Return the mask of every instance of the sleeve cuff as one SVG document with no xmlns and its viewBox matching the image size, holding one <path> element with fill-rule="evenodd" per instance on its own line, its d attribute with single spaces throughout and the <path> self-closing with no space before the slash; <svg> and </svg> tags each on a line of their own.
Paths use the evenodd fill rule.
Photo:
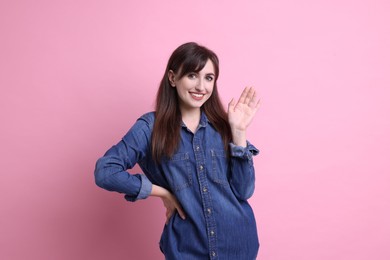
<svg viewBox="0 0 390 260">
<path fill-rule="evenodd" d="M 247 140 L 247 145 L 246 147 L 238 146 L 232 143 L 229 144 L 230 148 L 230 153 L 232 157 L 245 158 L 249 160 L 251 160 L 253 156 L 259 154 L 259 150 L 248 141 Z"/>
<path fill-rule="evenodd" d="M 150 194 L 152 189 L 152 184 L 145 174 L 140 174 L 141 182 L 141 187 L 139 192 L 137 196 L 135 197 L 127 195 L 125 195 L 125 199 L 128 201 L 134 202 L 134 201 L 142 199 L 146 199 Z"/>
</svg>

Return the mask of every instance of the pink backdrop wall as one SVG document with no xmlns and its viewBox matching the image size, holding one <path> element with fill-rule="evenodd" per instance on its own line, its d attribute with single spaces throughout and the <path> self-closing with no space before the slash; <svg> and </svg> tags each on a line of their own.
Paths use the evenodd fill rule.
<svg viewBox="0 0 390 260">
<path fill-rule="evenodd" d="M 152 109 L 155 93 L 169 55 L 178 45 L 187 41 L 196 41 L 216 51 L 221 59 L 221 75 L 219 86 L 225 103 L 246 85 L 256 86 L 262 98 L 262 107 L 250 130 L 249 139 L 263 151 L 255 161 L 257 172 L 257 188 L 251 202 L 257 218 L 261 247 L 259 259 L 266 260 L 390 259 L 390 194 L 389 190 L 390 178 L 390 89 L 390 2 L 385 0 L 330 0 L 196 1 L 42 1 L 14 1 L 0 2 L 0 117 L 1 121 L 0 136 L 0 259 L 163 259 L 157 246 L 164 221 L 164 209 L 161 202 L 154 198 L 132 204 L 125 201 L 121 195 L 104 191 L 94 185 L 93 172 L 96 159 L 123 136 L 139 115 Z"/>
</svg>

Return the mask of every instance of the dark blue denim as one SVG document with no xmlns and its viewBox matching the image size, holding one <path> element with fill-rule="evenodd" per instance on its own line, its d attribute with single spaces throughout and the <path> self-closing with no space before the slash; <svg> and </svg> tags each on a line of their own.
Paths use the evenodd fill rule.
<svg viewBox="0 0 390 260">
<path fill-rule="evenodd" d="M 254 192 L 255 177 L 252 156 L 258 154 L 258 150 L 248 142 L 245 148 L 230 144 L 230 157 L 226 153 L 221 136 L 210 123 L 203 112 L 198 129 L 194 134 L 183 124 L 181 130 L 181 138 L 177 152 L 170 158 L 164 158 L 159 165 L 152 160 L 151 151 L 151 134 L 154 122 L 154 112 L 143 114 L 118 144 L 109 149 L 96 163 L 95 175 L 96 185 L 108 190 L 123 193 L 128 201 L 134 201 L 147 198 L 150 194 L 152 183 L 164 187 L 173 193 L 181 204 L 186 214 L 186 220 L 181 219 L 176 212 L 164 227 L 160 242 L 160 247 L 166 258 L 185 260 L 214 259 L 251 260 L 256 258 L 259 247 L 256 224 L 253 212 L 247 200 Z M 137 162 L 145 174 L 129 174 L 126 170 L 132 168 Z"/>
</svg>

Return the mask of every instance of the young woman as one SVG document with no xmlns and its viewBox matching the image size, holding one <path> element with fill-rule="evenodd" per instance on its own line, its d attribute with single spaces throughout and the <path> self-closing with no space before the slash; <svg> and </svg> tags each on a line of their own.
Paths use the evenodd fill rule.
<svg viewBox="0 0 390 260">
<path fill-rule="evenodd" d="M 158 91 L 155 110 L 140 117 L 119 143 L 111 148 L 96 163 L 95 176 L 96 184 L 107 190 L 123 193 L 128 201 L 134 201 L 152 196 L 160 197 L 166 208 L 166 221 L 160 242 L 160 247 L 166 259 L 231 259 L 238 260 L 255 259 L 259 246 L 255 219 L 251 208 L 247 201 L 254 191 L 255 177 L 252 156 L 258 154 L 258 150 L 246 140 L 246 131 L 260 105 L 253 88 L 246 88 L 237 102 L 233 99 L 229 104 L 226 114 L 219 97 L 216 84 L 219 74 L 219 61 L 214 52 L 195 43 L 187 43 L 178 47 L 170 57 Z M 145 174 L 129 174 L 126 170 L 132 168 L 137 162 Z"/>
</svg>

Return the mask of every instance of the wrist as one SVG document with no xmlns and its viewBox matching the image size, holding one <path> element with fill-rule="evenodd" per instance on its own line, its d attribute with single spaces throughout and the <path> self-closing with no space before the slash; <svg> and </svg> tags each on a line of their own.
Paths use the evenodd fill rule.
<svg viewBox="0 0 390 260">
<path fill-rule="evenodd" d="M 152 190 L 150 196 L 158 197 L 163 198 L 165 198 L 170 194 L 169 191 L 164 188 L 160 186 L 156 185 L 153 184 L 152 186 Z"/>
<path fill-rule="evenodd" d="M 232 138 L 233 144 L 237 145 L 238 146 L 246 147 L 246 130 L 244 130 L 232 129 Z"/>
</svg>

